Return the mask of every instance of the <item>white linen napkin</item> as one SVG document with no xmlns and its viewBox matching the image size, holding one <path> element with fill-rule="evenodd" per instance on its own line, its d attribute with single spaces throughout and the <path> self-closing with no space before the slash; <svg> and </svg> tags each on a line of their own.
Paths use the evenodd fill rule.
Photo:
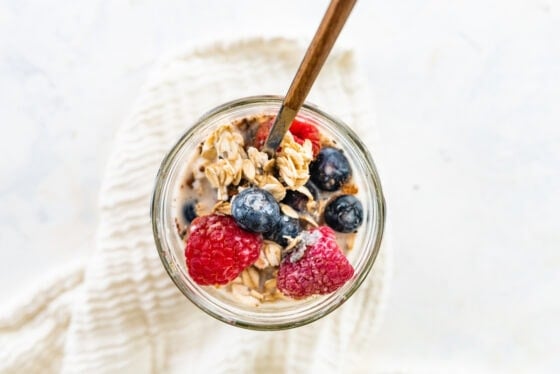
<svg viewBox="0 0 560 374">
<path fill-rule="evenodd" d="M 15 373 L 169 373 L 320 373 L 365 371 L 376 358 L 370 348 L 385 288 L 387 245 L 383 246 L 372 273 L 350 300 L 330 315 L 310 325 L 283 332 L 255 332 L 229 326 L 210 317 L 191 304 L 176 288 L 165 272 L 155 248 L 150 223 L 149 207 L 156 173 L 164 155 L 188 126 L 206 111 L 224 102 L 246 96 L 264 94 L 284 94 L 304 53 L 305 45 L 294 40 L 256 38 L 204 45 L 164 58 L 140 94 L 137 104 L 117 134 L 100 196 L 100 219 L 96 247 L 87 263 L 73 265 L 45 281 L 35 292 L 24 295 L 19 305 L 0 312 L 0 373 Z M 376 157 L 372 104 L 361 75 L 357 74 L 352 51 L 338 51 L 331 54 L 308 99 L 351 125 Z"/>
</svg>

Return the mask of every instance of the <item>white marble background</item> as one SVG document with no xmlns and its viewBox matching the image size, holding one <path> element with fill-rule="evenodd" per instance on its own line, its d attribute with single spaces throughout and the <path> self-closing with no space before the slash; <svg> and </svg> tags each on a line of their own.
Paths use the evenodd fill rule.
<svg viewBox="0 0 560 374">
<path fill-rule="evenodd" d="M 372 365 L 410 367 L 416 372 L 462 368 L 470 372 L 560 372 L 558 353 L 560 330 L 560 78 L 560 1 L 547 0 L 399 1 L 359 1 L 340 43 L 355 47 L 374 94 L 381 143 L 379 165 L 386 186 L 394 254 L 394 276 L 383 324 L 377 338 L 377 348 L 368 359 Z M 137 0 L 45 1 L 0 0 L 0 303 L 5 303 L 63 263 L 87 257 L 95 238 L 97 194 L 113 136 L 157 56 L 182 44 L 228 36 L 263 34 L 312 35 L 327 1 L 256 1 Z"/>
</svg>

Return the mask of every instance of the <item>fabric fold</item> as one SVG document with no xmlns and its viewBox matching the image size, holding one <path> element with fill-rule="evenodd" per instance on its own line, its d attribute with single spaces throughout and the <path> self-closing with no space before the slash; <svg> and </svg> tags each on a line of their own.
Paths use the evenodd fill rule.
<svg viewBox="0 0 560 374">
<path fill-rule="evenodd" d="M 87 265 L 54 279 L 32 297 L 39 302 L 21 306 L 0 319 L 0 341 L 5 348 L 0 353 L 0 372 L 24 372 L 105 373 L 229 372 L 234 373 L 268 372 L 294 373 L 353 372 L 349 365 L 363 364 L 362 359 L 372 363 L 375 358 L 362 356 L 371 342 L 384 294 L 386 245 L 382 249 L 372 272 L 354 296 L 332 314 L 308 326 L 281 332 L 255 332 L 229 326 L 215 320 L 192 305 L 175 287 L 161 265 L 152 237 L 149 207 L 156 174 L 163 157 L 180 135 L 205 112 L 226 101 L 246 96 L 285 93 L 306 47 L 294 40 L 254 38 L 232 42 L 208 44 L 166 57 L 155 69 L 128 118 L 117 133 L 100 195 L 100 218 L 96 248 Z M 350 124 L 375 155 L 374 122 L 370 99 L 362 77 L 357 73 L 352 52 L 346 50 L 332 52 L 308 99 Z"/>
</svg>

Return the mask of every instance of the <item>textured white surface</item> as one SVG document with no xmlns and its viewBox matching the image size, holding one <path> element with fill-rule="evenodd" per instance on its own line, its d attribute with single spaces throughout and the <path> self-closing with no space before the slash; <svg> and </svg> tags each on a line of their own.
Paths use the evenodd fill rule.
<svg viewBox="0 0 560 374">
<path fill-rule="evenodd" d="M 273 92 L 285 89 L 285 82 L 290 80 L 304 50 L 302 44 L 282 38 L 246 38 L 241 41 L 212 43 L 166 57 L 153 71 L 148 82 L 142 89 L 132 111 L 117 132 L 100 194 L 100 215 L 96 242 L 85 266 L 71 268 L 68 275 L 57 274 L 55 278 L 42 283 L 40 289 L 25 296 L 17 309 L 0 309 L 0 372 L 13 373 L 57 372 L 70 373 L 159 373 L 163 372 L 228 373 L 260 373 L 264 368 L 271 373 L 298 373 L 340 371 L 353 372 L 371 350 L 386 283 L 385 259 L 390 255 L 390 247 L 385 243 L 370 274 L 352 298 L 341 308 L 312 325 L 285 332 L 254 332 L 218 323 L 185 299 L 163 269 L 154 245 L 149 209 L 155 178 L 162 159 L 183 132 L 207 109 L 235 98 L 265 90 Z M 368 147 L 375 147 L 375 141 L 368 130 L 373 121 L 369 105 L 370 99 L 362 77 L 355 72 L 353 53 L 334 51 L 315 84 L 314 101 L 322 107 L 336 107 L 341 118 L 351 124 Z"/>
<path fill-rule="evenodd" d="M 386 2 L 359 1 L 341 41 L 355 47 L 375 95 L 378 130 L 383 142 L 378 166 L 384 179 L 392 226 L 395 274 L 385 320 L 377 339 L 377 347 L 367 359 L 387 367 L 394 363 L 417 369 L 437 365 L 443 370 L 452 366 L 497 372 L 558 372 L 560 368 L 556 357 L 560 308 L 556 294 L 560 284 L 560 233 L 557 216 L 560 209 L 560 125 L 560 42 L 560 3 L 551 1 L 484 1 L 456 2 L 424 1 Z M 2 302 L 22 291 L 44 273 L 73 258 L 87 256 L 95 235 L 97 194 L 116 126 L 121 123 L 155 59 L 170 48 L 202 40 L 261 33 L 312 35 L 327 0 L 302 3 L 294 0 L 278 2 L 238 1 L 87 1 L 76 2 L 3 0 L 0 4 L 0 145 L 0 298 Z"/>
</svg>

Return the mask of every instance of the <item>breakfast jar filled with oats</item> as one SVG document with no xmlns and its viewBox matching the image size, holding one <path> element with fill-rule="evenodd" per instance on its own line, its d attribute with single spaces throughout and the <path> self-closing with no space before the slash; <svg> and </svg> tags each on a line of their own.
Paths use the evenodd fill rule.
<svg viewBox="0 0 560 374">
<path fill-rule="evenodd" d="M 338 307 L 354 293 L 367 275 L 375 260 L 382 239 L 385 207 L 380 182 L 369 152 L 350 128 L 339 120 L 311 105 L 304 105 L 293 122 L 273 157 L 269 157 L 262 149 L 281 103 L 281 97 L 260 96 L 242 99 L 225 104 L 209 112 L 187 131 L 164 159 L 158 175 L 152 205 L 152 219 L 155 242 L 165 269 L 181 292 L 205 312 L 226 323 L 247 328 L 266 330 L 291 328 L 314 321 Z"/>
</svg>

